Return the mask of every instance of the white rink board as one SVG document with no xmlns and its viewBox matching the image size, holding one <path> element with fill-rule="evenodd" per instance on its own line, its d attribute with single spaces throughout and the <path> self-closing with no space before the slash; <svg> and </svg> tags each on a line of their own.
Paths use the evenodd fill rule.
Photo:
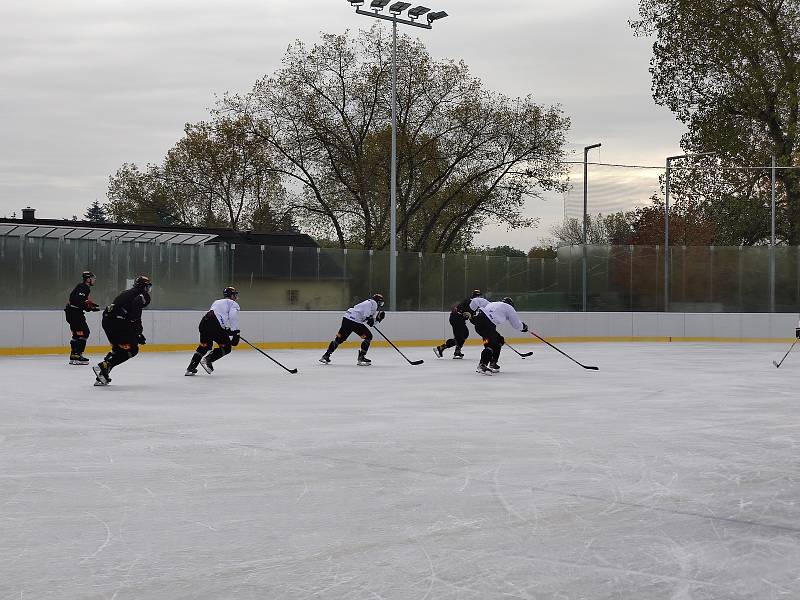
<svg viewBox="0 0 800 600">
<path fill-rule="evenodd" d="M 520 312 L 522 317 L 536 332 L 545 337 L 564 338 L 593 338 L 601 342 L 603 338 L 693 338 L 737 340 L 783 340 L 793 337 L 798 315 L 779 313 L 775 314 L 703 313 L 632 313 Z M 342 312 L 320 311 L 243 311 L 241 317 L 243 335 L 254 342 L 327 342 L 334 336 L 341 319 Z M 68 345 L 70 335 L 62 311 L 0 311 L 0 350 L 7 348 L 33 349 Z M 447 313 L 437 312 L 390 312 L 379 328 L 394 341 L 428 341 L 444 339 L 452 335 Z M 143 315 L 144 332 L 149 344 L 184 345 L 196 343 L 198 322 L 204 311 L 145 311 Z M 105 344 L 106 340 L 101 328 L 99 313 L 88 313 L 87 319 L 92 335 L 89 345 Z M 510 328 L 501 331 L 510 337 L 524 337 Z"/>
<path fill-rule="evenodd" d="M 412 368 L 390 348 L 372 349 L 373 367 L 355 367 L 355 349 L 338 349 L 331 366 L 318 365 L 319 350 L 283 350 L 269 353 L 300 372 L 291 376 L 255 352 L 235 352 L 218 363 L 215 375 L 182 376 L 190 353 L 143 354 L 112 372 L 112 386 L 95 389 L 88 367 L 67 367 L 63 357 L 0 357 L 0 379 L 13 383 L 13 393 L 0 394 L 0 598 L 50 600 L 69 598 L 238 600 L 263 599 L 506 600 L 510 598 L 660 600 L 800 598 L 800 476 L 797 453 L 800 437 L 797 391 L 800 357 L 791 354 L 779 371 L 770 363 L 784 354 L 784 344 L 584 344 L 566 344 L 563 348 L 601 371 L 584 371 L 547 347 L 526 345 L 536 356 L 524 361 L 504 349 L 501 375 L 486 377 L 473 373 L 479 348 L 467 347 L 465 361 L 435 360 L 429 348 L 403 348 L 410 358 L 425 358 L 425 364 Z"/>
</svg>

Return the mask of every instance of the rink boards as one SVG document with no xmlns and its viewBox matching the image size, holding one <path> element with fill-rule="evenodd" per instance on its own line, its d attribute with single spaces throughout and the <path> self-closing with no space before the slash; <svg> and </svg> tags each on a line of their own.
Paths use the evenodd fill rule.
<svg viewBox="0 0 800 600">
<path fill-rule="evenodd" d="M 787 313 L 710 313 L 522 312 L 521 316 L 532 330 L 554 342 L 767 342 L 792 342 L 798 315 Z M 246 338 L 264 348 L 287 349 L 324 348 L 337 331 L 342 313 L 338 311 L 244 311 L 241 315 L 241 329 Z M 0 311 L 0 355 L 39 354 L 62 353 L 69 344 L 70 333 L 62 310 Z M 148 341 L 143 351 L 184 351 L 196 347 L 198 337 L 197 326 L 203 312 L 197 311 L 148 310 L 143 315 L 144 333 Z M 399 346 L 421 346 L 437 344 L 452 335 L 447 312 L 399 312 L 389 313 L 379 329 Z M 88 313 L 87 318 L 91 333 L 87 352 L 104 351 L 107 341 L 100 325 L 100 313 Z M 511 343 L 539 341 L 506 327 L 499 329 Z M 471 327 L 468 344 L 480 343 Z M 387 345 L 376 333 L 374 345 Z"/>
</svg>

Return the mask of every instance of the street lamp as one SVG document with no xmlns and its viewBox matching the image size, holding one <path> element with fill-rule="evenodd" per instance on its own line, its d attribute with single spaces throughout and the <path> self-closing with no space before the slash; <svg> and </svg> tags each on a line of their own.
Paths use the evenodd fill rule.
<svg viewBox="0 0 800 600">
<path fill-rule="evenodd" d="M 397 246 L 396 194 L 397 124 L 396 106 L 397 102 L 396 96 L 397 74 L 396 60 L 397 46 L 397 25 L 402 24 L 427 29 L 432 29 L 432 23 L 449 15 L 444 11 L 431 12 L 429 8 L 422 6 L 417 6 L 409 10 L 411 3 L 398 1 L 390 4 L 391 0 L 370 0 L 370 10 L 362 10 L 364 0 L 347 0 L 351 5 L 355 6 L 357 14 L 379 19 L 391 21 L 393 26 L 391 108 L 392 129 L 391 146 L 390 214 L 390 269 L 389 310 L 397 310 L 396 290 L 397 286 L 397 266 L 396 262 Z M 388 5 L 390 15 L 382 14 L 383 9 Z M 407 9 L 409 18 L 403 18 L 399 16 Z M 417 19 L 426 14 L 426 22 L 421 22 Z"/>
<path fill-rule="evenodd" d="M 669 210 L 670 180 L 671 164 L 672 160 L 693 158 L 716 154 L 716 152 L 702 152 L 704 153 L 686 154 L 666 157 L 665 189 L 665 229 L 664 260 L 664 311 L 669 313 L 669 279 L 670 275 L 669 252 Z"/>
<path fill-rule="evenodd" d="M 588 203 L 587 199 L 588 191 L 588 161 L 587 163 L 588 152 L 592 149 L 601 147 L 602 143 L 598 143 L 584 147 L 583 200 L 583 228 L 582 245 L 583 249 L 582 256 L 582 308 L 585 313 L 587 310 L 587 302 L 588 298 L 587 285 L 587 248 L 588 236 L 587 232 L 588 228 Z"/>
</svg>

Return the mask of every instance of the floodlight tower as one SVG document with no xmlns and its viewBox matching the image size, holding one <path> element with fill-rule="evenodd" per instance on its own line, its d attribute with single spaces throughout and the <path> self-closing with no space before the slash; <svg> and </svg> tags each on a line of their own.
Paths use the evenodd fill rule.
<svg viewBox="0 0 800 600">
<path fill-rule="evenodd" d="M 356 9 L 356 13 L 364 16 L 391 21 L 393 26 L 391 106 L 392 133 L 391 144 L 390 205 L 390 269 L 389 310 L 397 310 L 397 270 L 396 263 L 397 245 L 396 190 L 397 121 L 396 108 L 397 103 L 396 92 L 397 70 L 396 65 L 397 43 L 397 25 L 402 24 L 427 29 L 432 29 L 432 23 L 449 15 L 444 11 L 433 11 L 421 5 L 410 9 L 412 3 L 399 1 L 390 4 L 391 0 L 370 0 L 370 10 L 362 10 L 364 0 L 346 0 Z M 388 6 L 389 15 L 383 14 L 382 10 Z M 406 10 L 409 18 L 402 18 L 401 14 Z M 422 15 L 426 15 L 426 22 L 418 21 Z"/>
</svg>

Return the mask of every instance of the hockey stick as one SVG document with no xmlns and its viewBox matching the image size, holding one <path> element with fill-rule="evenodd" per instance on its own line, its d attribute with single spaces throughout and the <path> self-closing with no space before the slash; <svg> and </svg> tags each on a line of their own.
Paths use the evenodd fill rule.
<svg viewBox="0 0 800 600">
<path fill-rule="evenodd" d="M 376 331 L 410 364 L 413 365 L 419 365 L 424 363 L 424 360 L 418 360 L 412 361 L 405 356 L 394 343 L 390 340 L 373 324 L 372 328 Z"/>
<path fill-rule="evenodd" d="M 522 353 L 520 352 L 508 344 L 506 342 L 505 346 L 510 349 L 518 355 L 523 359 L 525 359 L 525 358 L 533 355 L 533 351 Z"/>
<path fill-rule="evenodd" d="M 598 366 L 590 366 L 584 365 L 552 344 L 534 332 L 529 330 L 529 333 L 560 353 L 583 368 L 590 370 L 599 370 Z"/>
<path fill-rule="evenodd" d="M 240 339 L 246 343 L 254 349 L 278 365 L 285 370 L 292 374 L 295 374 L 299 371 L 295 368 L 291 370 L 278 361 L 267 354 L 243 337 L 240 336 Z"/>
<path fill-rule="evenodd" d="M 800 339 L 796 339 L 790 347 L 789 349 L 780 362 L 777 362 L 773 360 L 773 364 L 776 368 L 780 368 L 781 365 L 787 357 L 797 343 Z"/>
</svg>

